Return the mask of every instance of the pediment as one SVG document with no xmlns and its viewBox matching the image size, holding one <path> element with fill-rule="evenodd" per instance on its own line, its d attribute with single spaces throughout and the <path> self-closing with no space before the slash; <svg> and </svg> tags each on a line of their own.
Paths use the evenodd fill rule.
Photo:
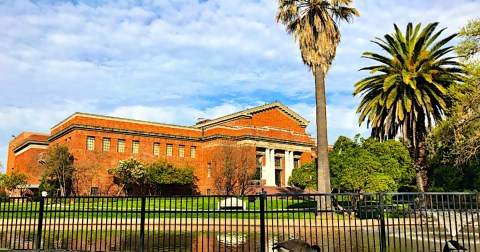
<svg viewBox="0 0 480 252">
<path fill-rule="evenodd" d="M 282 112 L 285 116 L 291 119 L 301 127 L 303 128 L 308 127 L 309 121 L 302 117 L 292 110 L 279 102 L 275 102 L 273 103 L 267 104 L 260 106 L 255 107 L 225 116 L 221 117 L 211 120 L 205 120 L 201 121 L 192 127 L 198 128 L 202 128 L 211 127 L 219 125 L 224 125 L 230 122 L 236 121 L 244 119 L 250 119 L 257 115 L 258 115 L 267 111 L 275 109 Z"/>
</svg>

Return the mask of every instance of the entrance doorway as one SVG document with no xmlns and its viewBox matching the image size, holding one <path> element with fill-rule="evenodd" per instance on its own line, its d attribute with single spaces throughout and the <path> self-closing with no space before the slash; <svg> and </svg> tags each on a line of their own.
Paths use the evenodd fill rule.
<svg viewBox="0 0 480 252">
<path fill-rule="evenodd" d="M 276 186 L 279 186 L 280 188 L 281 184 L 281 176 L 282 170 L 280 170 L 276 169 L 275 172 L 275 182 Z"/>
</svg>

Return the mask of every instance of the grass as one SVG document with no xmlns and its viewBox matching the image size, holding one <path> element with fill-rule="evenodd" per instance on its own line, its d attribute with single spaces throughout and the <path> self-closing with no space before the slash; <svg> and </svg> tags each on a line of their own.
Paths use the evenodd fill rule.
<svg viewBox="0 0 480 252">
<path fill-rule="evenodd" d="M 145 218 L 212 218 L 243 219 L 260 219 L 260 200 L 250 201 L 246 198 L 242 199 L 247 211 L 226 210 L 218 211 L 219 202 L 225 197 L 198 197 L 145 197 Z M 57 218 L 90 218 L 97 219 L 101 218 L 114 219 L 136 219 L 141 218 L 142 198 L 124 197 L 89 197 L 85 198 L 45 198 L 44 207 L 44 218 L 48 219 Z M 292 199 L 269 198 L 265 201 L 266 219 L 309 219 L 317 217 L 313 212 L 316 207 L 316 201 L 302 198 Z M 0 219 L 39 219 L 40 204 L 38 201 L 19 201 L 12 200 L 0 203 Z M 378 207 L 378 201 L 371 199 L 360 203 L 357 208 L 357 217 L 364 219 L 378 218 L 379 214 Z M 404 218 L 409 209 L 408 204 L 398 204 L 386 203 L 385 218 Z M 338 218 L 343 218 L 342 211 L 352 211 L 350 198 L 345 197 L 335 200 Z"/>
<path fill-rule="evenodd" d="M 241 212 L 234 210 L 228 210 L 218 211 L 219 202 L 224 199 L 221 197 L 183 197 L 151 198 L 147 197 L 145 201 L 146 218 L 232 218 L 259 219 L 260 202 L 258 198 L 255 202 L 243 201 L 247 211 Z M 44 205 L 44 218 L 140 218 L 142 206 L 141 198 L 125 198 L 78 198 L 74 199 L 62 198 L 46 198 Z M 289 199 L 270 199 L 265 201 L 266 218 L 315 218 L 314 213 L 307 212 L 305 213 L 304 209 L 312 209 L 316 206 L 316 201 L 297 199 L 293 200 Z M 40 203 L 35 201 L 12 201 L 0 203 L 0 218 L 5 219 L 17 219 L 21 218 L 38 219 L 40 207 Z M 268 213 L 268 211 L 275 211 L 275 213 Z"/>
</svg>

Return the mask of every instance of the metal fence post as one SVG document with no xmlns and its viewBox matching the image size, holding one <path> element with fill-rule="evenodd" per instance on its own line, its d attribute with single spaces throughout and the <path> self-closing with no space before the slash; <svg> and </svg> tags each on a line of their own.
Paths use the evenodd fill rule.
<svg viewBox="0 0 480 252">
<path fill-rule="evenodd" d="M 265 218 L 265 205 L 266 193 L 264 190 L 260 195 L 260 242 L 261 246 L 260 249 L 261 252 L 265 252 L 266 246 Z"/>
<path fill-rule="evenodd" d="M 147 197 L 143 196 L 141 198 L 141 217 L 140 224 L 140 250 L 138 251 L 143 252 L 144 250 L 144 243 L 145 225 L 145 214 L 146 202 L 146 198 Z"/>
<path fill-rule="evenodd" d="M 380 232 L 381 238 L 380 236 L 381 241 L 380 245 L 382 246 L 380 248 L 382 252 L 386 252 L 387 251 L 386 246 L 386 236 L 385 223 L 385 219 L 384 210 L 385 212 L 384 198 L 385 194 L 383 193 L 379 193 L 380 201 L 379 200 L 380 222 Z"/>
<path fill-rule="evenodd" d="M 44 208 L 44 197 L 40 197 L 39 215 L 38 220 L 37 228 L 36 247 L 36 251 L 40 251 L 41 247 L 42 233 L 43 222 Z"/>
</svg>

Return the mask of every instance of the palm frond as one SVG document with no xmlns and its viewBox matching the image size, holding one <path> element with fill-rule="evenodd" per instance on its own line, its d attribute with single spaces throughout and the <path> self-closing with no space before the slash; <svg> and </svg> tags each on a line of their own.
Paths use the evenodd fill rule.
<svg viewBox="0 0 480 252">
<path fill-rule="evenodd" d="M 431 23 L 422 29 L 420 24 L 413 26 L 410 22 L 406 28 L 405 34 L 394 24 L 394 35 L 386 34 L 382 39 L 378 38 L 372 42 L 388 54 L 384 56 L 374 52 L 366 52 L 361 56 L 381 63 L 361 68 L 362 71 L 369 71 L 373 75 L 356 82 L 353 95 L 361 95 L 363 98 L 357 110 L 360 114 L 359 123 L 366 122 L 372 129 L 372 136 L 382 139 L 392 138 L 400 131 L 414 146 L 423 141 L 427 131 L 425 127 L 435 121 L 441 120 L 443 114 L 454 95 L 450 94 L 450 86 L 463 81 L 461 64 L 456 61 L 456 57 L 448 56 L 453 48 L 444 46 L 456 36 L 452 35 L 437 41 L 444 30 L 435 31 L 439 23 Z"/>
</svg>

